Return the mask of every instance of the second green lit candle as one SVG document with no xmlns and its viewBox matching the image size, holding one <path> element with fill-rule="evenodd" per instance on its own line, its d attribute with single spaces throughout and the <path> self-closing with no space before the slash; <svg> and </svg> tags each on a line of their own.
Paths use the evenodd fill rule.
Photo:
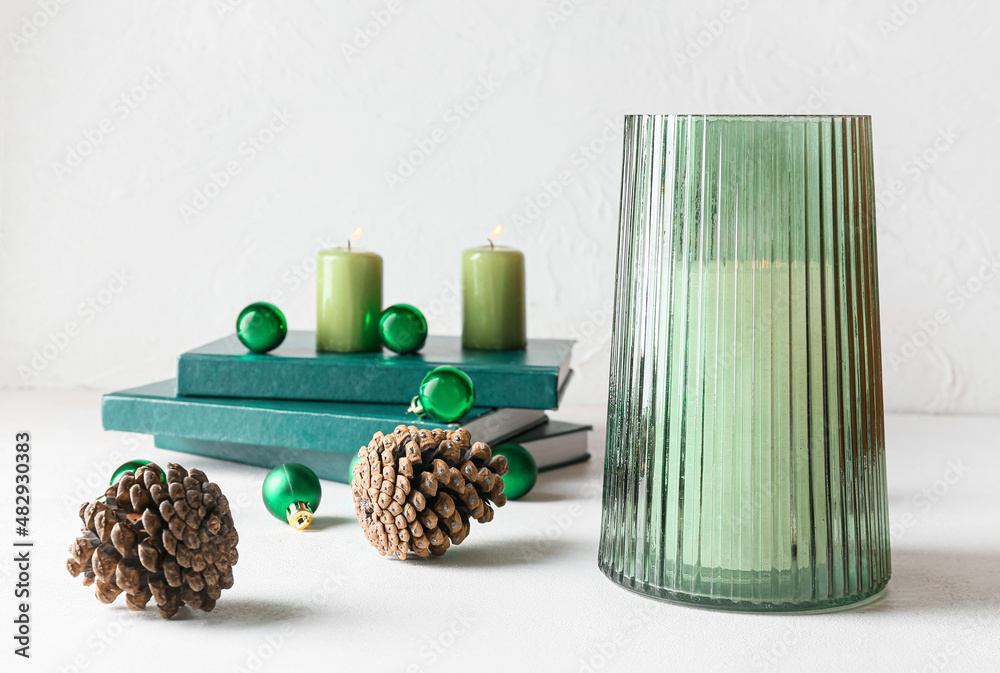
<svg viewBox="0 0 1000 673">
<path fill-rule="evenodd" d="M 346 248 L 337 248 L 318 252 L 317 263 L 317 309 L 316 350 L 322 352 L 371 352 L 381 350 L 378 327 L 382 304 L 382 257 L 372 252 Z"/>
<path fill-rule="evenodd" d="M 526 324 L 524 255 L 519 251 L 507 247 L 487 245 L 462 251 L 463 304 L 463 348 L 497 350 L 517 350 L 526 348 Z"/>
</svg>

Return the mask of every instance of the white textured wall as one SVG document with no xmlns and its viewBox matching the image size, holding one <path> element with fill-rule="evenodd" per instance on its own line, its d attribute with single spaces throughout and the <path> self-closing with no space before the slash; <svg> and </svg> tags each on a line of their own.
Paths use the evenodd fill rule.
<svg viewBox="0 0 1000 673">
<path fill-rule="evenodd" d="M 985 260 L 997 264 L 998 57 L 996 3 L 952 1 L 735 2 L 431 2 L 75 2 L 2 0 L 2 223 L 0 243 L 0 381 L 8 386 L 85 386 L 108 389 L 170 376 L 177 353 L 229 332 L 239 308 L 255 299 L 275 299 L 298 329 L 314 327 L 312 259 L 317 248 L 340 243 L 360 223 L 365 244 L 386 258 L 386 302 L 408 301 L 426 309 L 434 333 L 457 333 L 461 322 L 456 290 L 460 249 L 481 243 L 498 222 L 508 226 L 505 242 L 527 252 L 530 335 L 580 338 L 573 401 L 600 402 L 606 397 L 610 330 L 605 310 L 612 298 L 622 116 L 626 112 L 869 113 L 874 116 L 886 405 L 889 409 L 999 412 L 998 281 L 977 279 Z M 416 151 L 421 164 L 395 181 L 402 159 Z M 195 198 L 215 177 L 225 186 L 205 202 Z M 88 157 L 68 157 L 68 149 L 81 144 Z"/>
</svg>

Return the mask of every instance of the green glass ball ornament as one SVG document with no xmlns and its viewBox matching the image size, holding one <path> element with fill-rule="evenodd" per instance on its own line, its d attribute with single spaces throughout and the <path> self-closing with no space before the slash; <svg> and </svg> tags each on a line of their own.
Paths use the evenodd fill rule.
<svg viewBox="0 0 1000 673">
<path fill-rule="evenodd" d="M 474 390 L 472 381 L 466 373 L 459 369 L 449 366 L 440 366 L 430 371 L 423 379 L 420 385 L 419 393 L 413 400 L 408 411 L 422 417 L 426 415 L 440 422 L 452 423 L 464 417 L 472 408 L 474 400 Z"/>
<path fill-rule="evenodd" d="M 352 483 L 354 474 L 354 469 L 355 465 L 359 462 L 360 456 L 356 453 L 349 464 L 348 472 L 348 476 L 347 483 L 350 484 Z"/>
<path fill-rule="evenodd" d="M 516 500 L 529 493 L 536 483 L 538 475 L 538 469 L 536 461 L 532 454 L 521 445 L 509 443 L 492 448 L 492 456 L 503 455 L 507 458 L 508 472 L 503 478 L 504 482 L 504 493 L 509 500 Z"/>
<path fill-rule="evenodd" d="M 389 350 L 401 354 L 410 354 L 419 351 L 423 346 L 426 340 L 428 331 L 426 319 L 420 310 L 409 304 L 397 304 L 387 308 L 381 315 L 379 326 L 379 334 L 382 345 Z"/>
<path fill-rule="evenodd" d="M 306 466 L 298 463 L 285 463 L 271 470 L 265 478 L 262 488 L 262 495 L 264 503 L 269 512 L 278 519 L 286 521 L 296 530 L 304 530 L 312 523 L 314 514 L 320 503 L 322 492 L 320 481 L 314 472 Z"/>
<path fill-rule="evenodd" d="M 265 353 L 278 347 L 284 340 L 287 334 L 287 324 L 283 313 L 275 306 L 266 302 L 257 302 L 247 306 L 240 312 L 236 324 L 236 334 L 241 343 L 250 351 L 256 353 Z"/>
<path fill-rule="evenodd" d="M 151 461 L 139 459 L 135 459 L 122 464 L 114 472 L 111 477 L 110 485 L 115 485 L 126 472 L 133 472 L 140 467 L 151 464 Z M 161 470 L 161 481 L 165 482 L 165 478 Z"/>
</svg>

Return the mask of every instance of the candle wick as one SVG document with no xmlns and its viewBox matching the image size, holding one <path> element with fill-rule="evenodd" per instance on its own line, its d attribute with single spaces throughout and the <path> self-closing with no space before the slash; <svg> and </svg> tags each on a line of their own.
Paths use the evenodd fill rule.
<svg viewBox="0 0 1000 673">
<path fill-rule="evenodd" d="M 348 251 L 351 252 L 351 241 L 349 238 L 347 243 Z"/>
<path fill-rule="evenodd" d="M 490 245 L 491 249 L 494 249 L 494 244 L 492 240 L 492 238 L 488 238 L 488 241 Z"/>
</svg>

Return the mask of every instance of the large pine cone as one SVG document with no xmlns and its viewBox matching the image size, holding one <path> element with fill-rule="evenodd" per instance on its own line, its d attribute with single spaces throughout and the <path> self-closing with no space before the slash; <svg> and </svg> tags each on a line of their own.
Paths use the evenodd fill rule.
<svg viewBox="0 0 1000 673">
<path fill-rule="evenodd" d="M 162 483 L 161 469 L 153 463 L 124 474 L 118 482 L 107 489 L 103 499 L 81 505 L 80 514 L 84 534 L 71 545 L 67 568 L 74 578 L 83 572 L 85 586 L 96 582 L 96 596 L 102 603 L 112 603 L 122 591 L 126 591 L 128 608 L 141 611 L 153 597 L 162 617 L 171 618 L 182 605 L 206 611 L 212 610 L 222 591 L 233 586 L 232 566 L 239 560 L 236 548 L 238 538 L 227 500 L 216 484 L 210 482 L 202 471 L 193 469 L 189 472 L 179 465 L 168 463 L 166 474 L 166 483 Z"/>
<path fill-rule="evenodd" d="M 398 425 L 392 434 L 376 433 L 367 447 L 360 447 L 358 461 L 354 468 L 352 486 L 357 517 L 368 539 L 381 555 L 392 554 L 405 561 L 409 551 L 420 557 L 444 554 L 451 544 L 460 544 L 469 534 L 471 517 L 484 524 L 494 519 L 490 500 L 498 507 L 506 503 L 502 476 L 508 472 L 505 456 L 492 457 L 490 446 L 481 442 L 471 443 L 471 435 L 464 427 L 451 431 L 418 429 L 414 426 Z"/>
</svg>

